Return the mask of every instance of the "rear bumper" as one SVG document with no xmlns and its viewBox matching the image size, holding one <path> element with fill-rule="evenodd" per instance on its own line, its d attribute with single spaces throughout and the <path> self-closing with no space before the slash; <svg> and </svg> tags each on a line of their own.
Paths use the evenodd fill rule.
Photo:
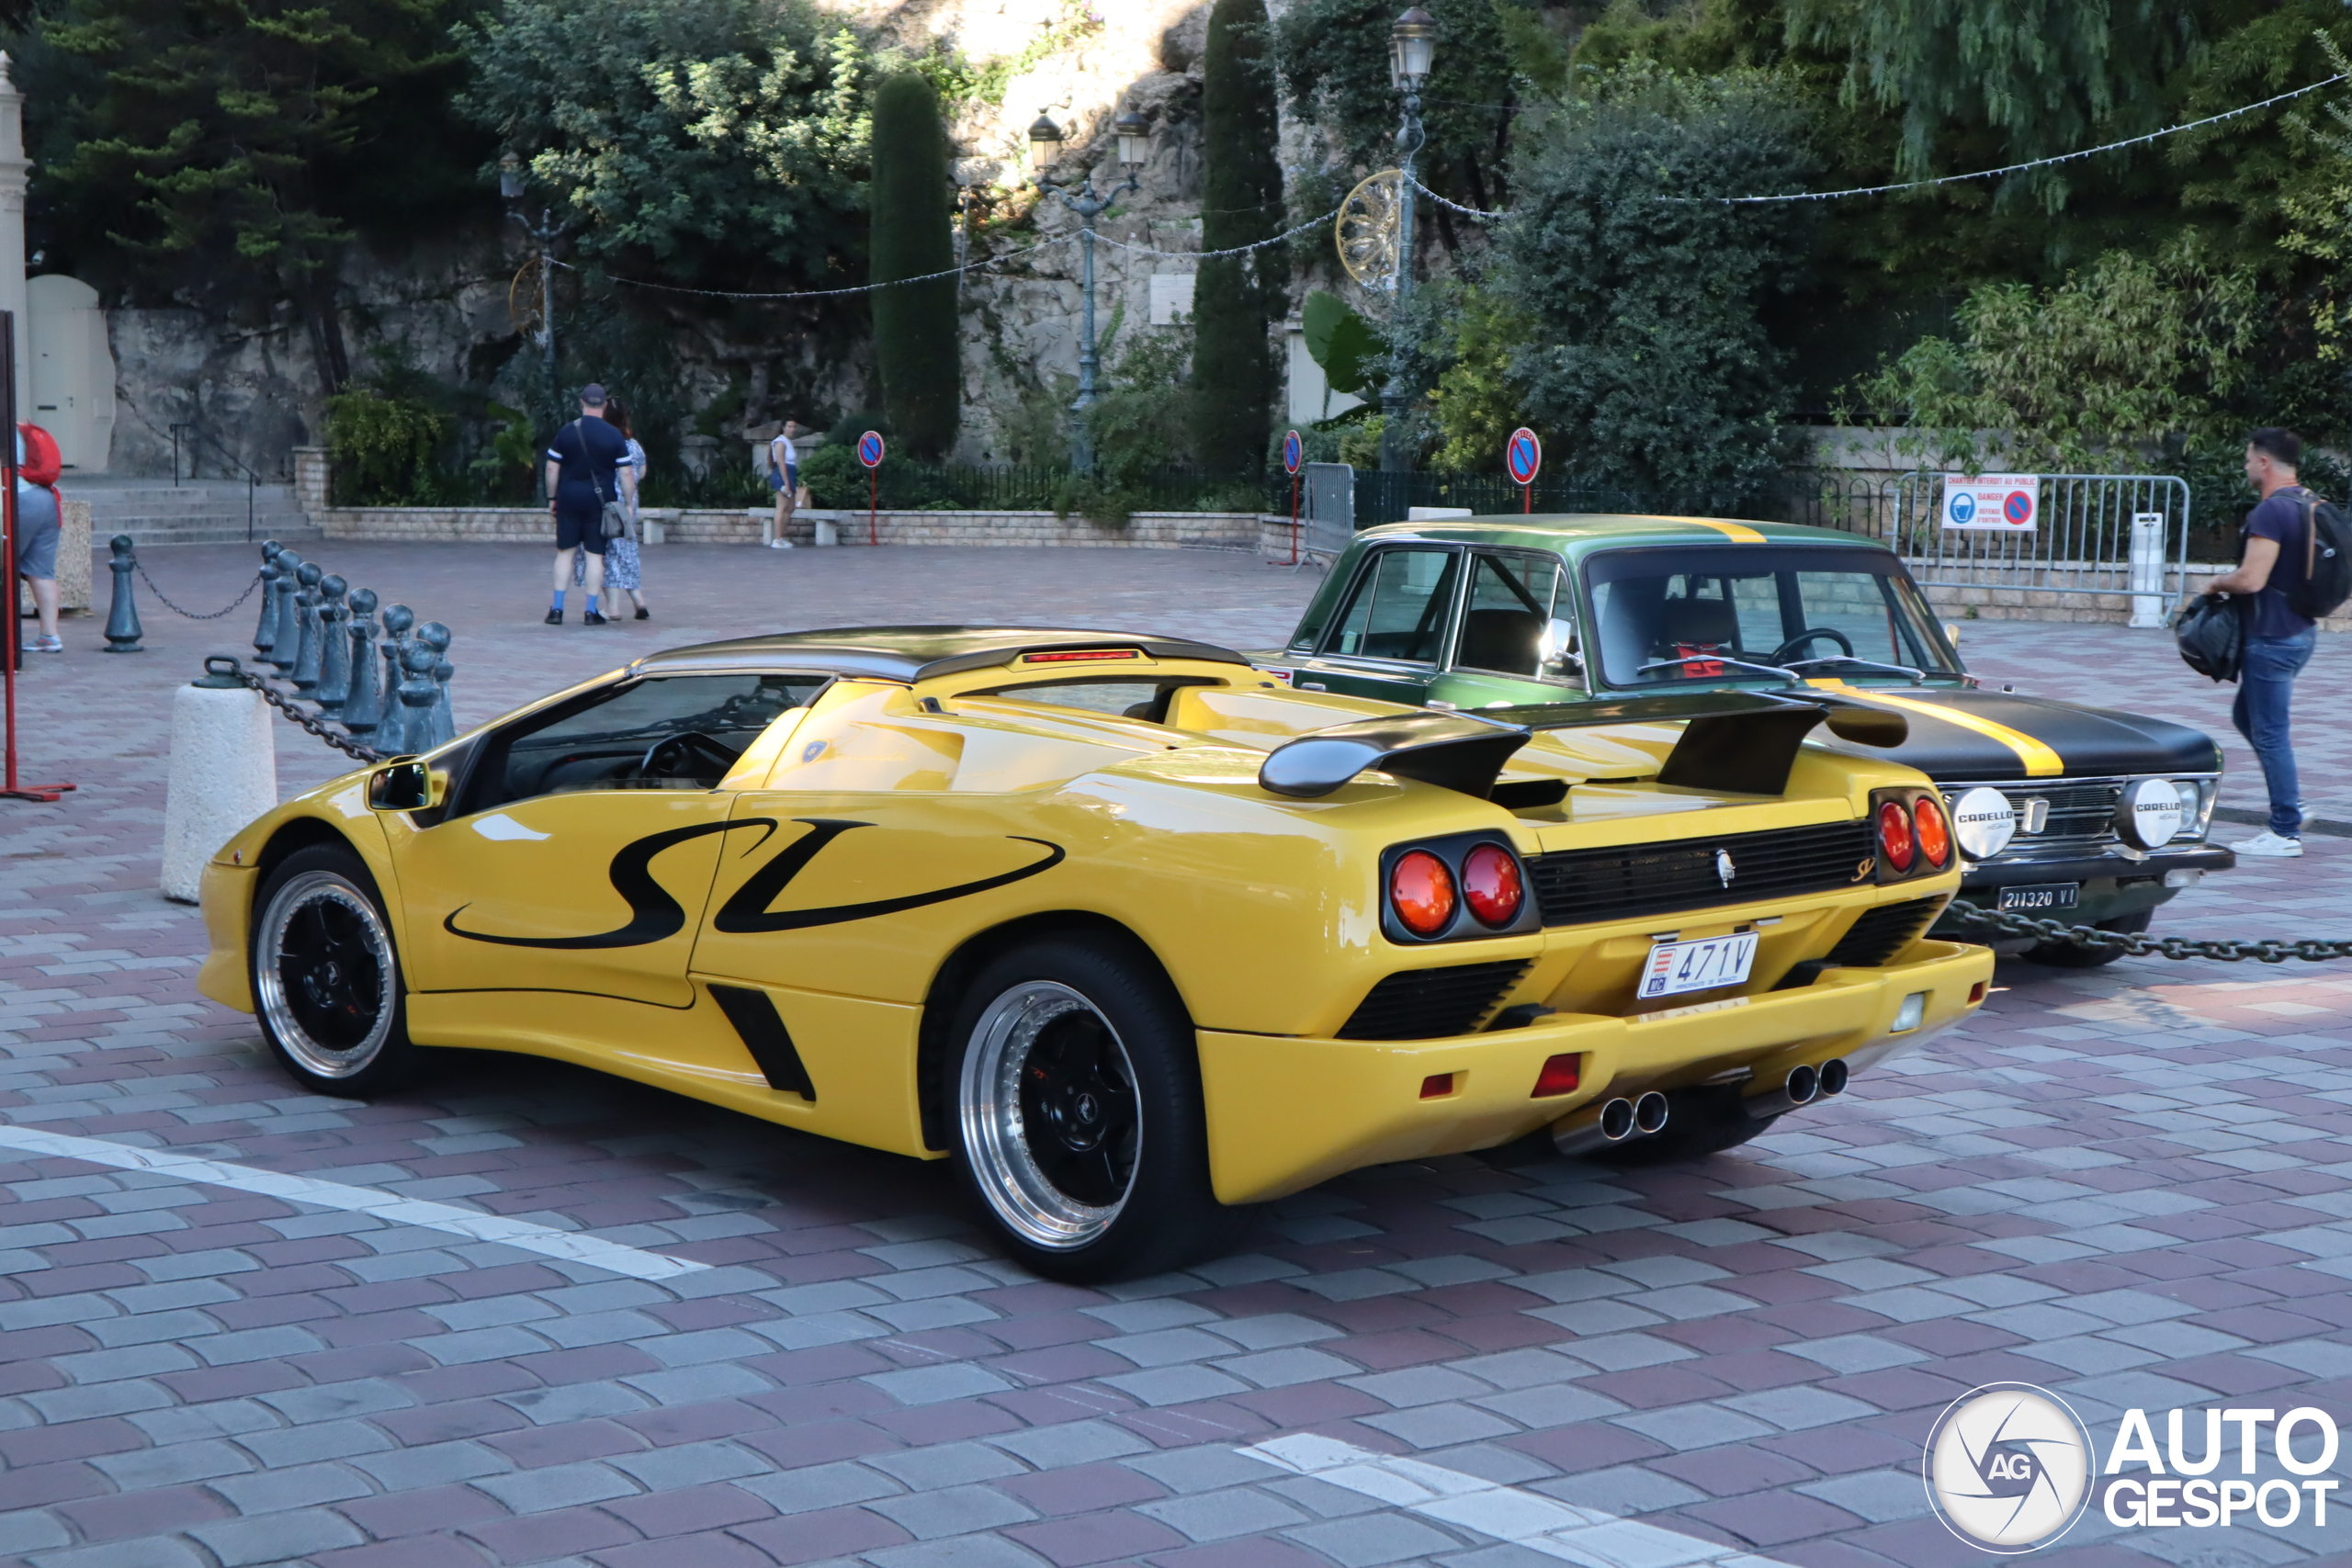
<svg viewBox="0 0 2352 1568">
<path fill-rule="evenodd" d="M 1842 1057 L 1855 1069 L 1908 1049 L 1967 1016 L 1980 1001 L 1995 964 L 1989 949 L 1927 940 L 1911 947 L 1915 961 L 1886 968 L 1832 969 L 1809 987 L 1695 1005 L 1635 1018 L 1556 1013 L 1524 1028 L 1429 1041 L 1353 1041 L 1198 1032 L 1214 1187 L 1222 1202 L 1243 1203 L 1276 1198 L 1364 1166 L 1496 1146 L 1522 1136 L 1602 1096 L 1683 1087 L 1747 1067 L 1757 1081 L 1775 1081 L 1793 1066 Z M 1530 1092 L 1545 1060 L 1566 1053 L 1580 1055 L 1579 1086 L 1572 1093 L 1535 1100 Z M 1888 1032 L 1905 998 L 1916 992 L 1927 996 L 1919 1026 L 1897 1035 Z M 1450 1076 L 1441 1094 L 1423 1099 L 1428 1079 Z"/>
</svg>

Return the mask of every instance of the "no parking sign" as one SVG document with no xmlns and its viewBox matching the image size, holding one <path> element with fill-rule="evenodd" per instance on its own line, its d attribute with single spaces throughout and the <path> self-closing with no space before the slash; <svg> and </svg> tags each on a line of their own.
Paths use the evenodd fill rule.
<svg viewBox="0 0 2352 1568">
<path fill-rule="evenodd" d="M 1303 438 L 1298 431 L 1293 429 L 1286 432 L 1283 445 L 1283 462 L 1285 474 L 1296 478 L 1303 464 Z"/>
<path fill-rule="evenodd" d="M 877 468 L 885 457 L 885 438 L 877 432 L 868 430 L 860 436 L 856 450 L 858 462 L 870 469 Z"/>
<path fill-rule="evenodd" d="M 1945 475 L 1940 521 L 1944 528 L 2022 533 L 2030 533 L 2037 527 L 2039 477 L 2030 473 L 1973 476 Z"/>
</svg>

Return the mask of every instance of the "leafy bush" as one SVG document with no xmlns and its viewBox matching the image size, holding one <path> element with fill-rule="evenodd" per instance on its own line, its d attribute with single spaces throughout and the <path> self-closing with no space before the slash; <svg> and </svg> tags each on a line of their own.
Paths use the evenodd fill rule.
<svg viewBox="0 0 2352 1568">
<path fill-rule="evenodd" d="M 1772 77 L 1747 71 L 1698 79 L 1647 66 L 1594 78 L 1588 94 L 1537 117 L 1513 160 L 1519 195 L 1512 220 L 1501 226 L 1484 287 L 1529 325 L 1509 353 L 1508 378 L 1530 423 L 1547 437 L 1548 458 L 1569 482 L 1644 470 L 1658 487 L 1728 507 L 1752 503 L 1770 488 L 1792 444 L 1778 423 L 1788 401 L 1782 356 L 1768 340 L 1760 313 L 1768 301 L 1800 281 L 1806 254 L 1804 216 L 1789 205 L 1725 205 L 1718 197 L 1797 189 L 1809 166 L 1792 107 Z"/>
<path fill-rule="evenodd" d="M 433 454 L 445 428 L 443 416 L 421 401 L 386 396 L 371 388 L 360 388 L 327 399 L 330 462 L 343 504 L 400 504 L 423 502 L 433 499 Z"/>
<path fill-rule="evenodd" d="M 1268 241 L 1283 228 L 1282 172 L 1275 154 L 1278 142 L 1277 101 L 1268 60 L 1268 22 L 1263 0 L 1216 0 L 1208 20 L 1202 95 L 1203 152 L 1202 249 L 1212 253 Z M 1277 375 L 1270 323 L 1283 310 L 1289 273 L 1286 244 L 1273 243 L 1238 255 L 1204 255 L 1199 264 L 1194 293 L 1193 421 L 1203 458 L 1208 467 L 1249 476 L 1260 472 L 1261 441 L 1272 420 Z"/>
<path fill-rule="evenodd" d="M 871 209 L 871 281 L 879 284 L 938 274 L 955 265 L 944 130 L 936 96 L 924 77 L 910 73 L 887 77 L 874 96 Z M 953 446 L 959 421 L 961 384 L 957 279 L 944 276 L 876 290 L 871 298 L 875 355 L 886 402 L 911 456 L 937 458 Z"/>
</svg>

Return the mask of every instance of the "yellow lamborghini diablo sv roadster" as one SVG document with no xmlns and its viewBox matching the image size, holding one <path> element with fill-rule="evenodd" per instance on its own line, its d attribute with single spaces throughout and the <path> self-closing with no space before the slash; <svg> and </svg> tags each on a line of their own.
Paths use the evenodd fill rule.
<svg viewBox="0 0 2352 1568">
<path fill-rule="evenodd" d="M 1547 1137 L 1560 1150 L 1634 1161 L 1725 1149 L 1969 1013 L 1987 987 L 1990 952 L 1923 936 L 1961 877 L 1951 826 L 1923 775 L 1804 742 L 1820 724 L 1850 742 L 1898 744 L 1903 716 L 1823 695 L 1713 692 L 1453 714 L 1284 688 L 1227 649 L 1162 637 L 1028 628 L 899 627 L 763 636 L 668 651 L 523 708 L 439 750 L 335 779 L 249 824 L 207 867 L 205 995 L 258 1016 L 270 1048 L 304 1086 L 364 1098 L 399 1083 L 428 1045 L 529 1053 L 589 1066 L 797 1128 L 920 1158 L 947 1156 L 1012 1254 L 1044 1275 L 1092 1280 L 1170 1268 L 1226 1243 L 1238 1210 L 1360 1167 Z"/>
</svg>

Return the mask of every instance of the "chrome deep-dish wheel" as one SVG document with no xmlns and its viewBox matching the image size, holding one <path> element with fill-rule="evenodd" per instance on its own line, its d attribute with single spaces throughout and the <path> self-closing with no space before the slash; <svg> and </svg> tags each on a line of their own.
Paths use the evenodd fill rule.
<svg viewBox="0 0 2352 1568">
<path fill-rule="evenodd" d="M 961 1109 L 975 1179 L 985 1200 L 1003 1224 L 1035 1247 L 1066 1251 L 1097 1241 L 1117 1219 L 1133 1189 L 1144 1134 L 1133 1066 L 1114 1026 L 1082 993 L 1056 981 L 1035 979 L 999 995 L 982 1014 L 965 1060 Z"/>
<path fill-rule="evenodd" d="M 1174 1269 L 1229 1245 L 1249 1212 L 1218 1204 L 1212 1189 L 1193 1026 L 1163 971 L 1139 945 L 1113 936 L 1074 932 L 1035 940 L 988 962 L 966 987 L 951 1027 L 951 1054 L 941 1086 L 957 1173 L 1014 1258 L 1042 1275 L 1071 1281 L 1100 1281 Z"/>
<path fill-rule="evenodd" d="M 392 936 L 364 867 L 348 851 L 323 846 L 298 852 L 272 872 L 259 903 L 250 946 L 254 1002 L 267 1041 L 289 1073 L 311 1088 L 362 1095 L 386 1087 L 410 1066 L 414 1050 L 406 1039 L 398 962 Z"/>
</svg>

